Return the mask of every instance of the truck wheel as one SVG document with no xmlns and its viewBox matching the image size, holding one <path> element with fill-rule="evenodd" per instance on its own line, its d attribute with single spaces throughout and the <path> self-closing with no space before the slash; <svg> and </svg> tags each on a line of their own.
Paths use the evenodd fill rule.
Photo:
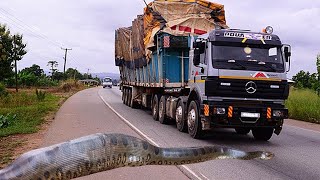
<svg viewBox="0 0 320 180">
<path fill-rule="evenodd" d="M 166 116 L 166 98 L 167 97 L 163 96 L 160 98 L 159 107 L 159 122 L 162 124 L 167 124 L 168 122 L 168 120 Z"/>
<path fill-rule="evenodd" d="M 125 88 L 123 92 L 124 98 L 124 103 L 126 106 L 127 100 L 127 89 Z"/>
<path fill-rule="evenodd" d="M 128 106 L 131 107 L 132 107 L 132 89 L 129 89 L 128 92 Z"/>
<path fill-rule="evenodd" d="M 256 140 L 267 141 L 272 137 L 274 130 L 273 128 L 254 128 L 253 130 L 252 128 L 252 133 L 254 137 Z"/>
<path fill-rule="evenodd" d="M 204 133 L 201 127 L 201 125 L 199 113 L 199 107 L 197 102 L 196 101 L 192 101 L 189 106 L 188 111 L 188 132 L 190 135 L 191 136 L 196 139 L 199 139 L 203 137 Z"/>
<path fill-rule="evenodd" d="M 185 108 L 184 104 L 182 100 L 180 100 L 177 105 L 175 117 L 176 119 L 176 125 L 177 129 L 181 132 L 187 132 L 187 128 L 188 128 L 186 119 Z"/>
<path fill-rule="evenodd" d="M 158 96 L 156 95 L 154 95 L 152 102 L 152 115 L 154 120 L 157 121 L 158 121 L 159 115 L 159 103 Z"/>
<path fill-rule="evenodd" d="M 125 89 L 125 105 L 127 105 L 128 107 L 129 97 L 129 89 L 127 89 L 129 88 Z"/>
<path fill-rule="evenodd" d="M 235 130 L 237 134 L 246 135 L 250 132 L 250 128 L 235 128 Z"/>
<path fill-rule="evenodd" d="M 124 105 L 125 94 L 124 96 L 125 90 L 123 90 L 122 93 L 122 101 Z"/>
</svg>

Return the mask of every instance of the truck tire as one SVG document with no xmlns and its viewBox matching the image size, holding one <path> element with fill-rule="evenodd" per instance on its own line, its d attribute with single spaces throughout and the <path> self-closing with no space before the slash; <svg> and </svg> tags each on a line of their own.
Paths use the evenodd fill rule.
<svg viewBox="0 0 320 180">
<path fill-rule="evenodd" d="M 129 89 L 128 92 L 128 106 L 131 107 L 132 107 L 132 89 Z"/>
<path fill-rule="evenodd" d="M 127 87 L 125 90 L 125 105 L 129 106 L 128 105 L 129 99 L 129 90 Z"/>
<path fill-rule="evenodd" d="M 152 104 L 152 115 L 154 120 L 157 121 L 159 120 L 159 104 L 158 95 L 154 95 L 153 97 Z"/>
<path fill-rule="evenodd" d="M 246 135 L 250 132 L 250 128 L 235 128 L 236 133 L 242 135 Z"/>
<path fill-rule="evenodd" d="M 185 106 L 182 100 L 179 100 L 178 104 L 177 104 L 175 116 L 176 121 L 176 125 L 177 129 L 181 132 L 187 132 L 188 126 L 187 126 Z"/>
<path fill-rule="evenodd" d="M 199 106 L 197 102 L 195 101 L 191 101 L 188 108 L 188 115 L 187 119 L 188 125 L 188 132 L 190 136 L 196 139 L 199 139 L 203 137 L 204 135 L 204 133 L 202 129 L 199 113 Z"/>
<path fill-rule="evenodd" d="M 253 130 L 252 128 L 252 133 L 255 139 L 258 140 L 263 141 L 267 141 L 272 137 L 274 130 L 273 128 L 254 128 Z"/>
<path fill-rule="evenodd" d="M 166 116 L 166 98 L 167 97 L 163 96 L 160 98 L 159 107 L 159 122 L 162 124 L 167 124 L 168 122 L 168 118 Z"/>
<path fill-rule="evenodd" d="M 122 101 L 124 105 L 124 101 L 125 97 L 124 94 L 125 90 L 122 90 Z"/>
</svg>

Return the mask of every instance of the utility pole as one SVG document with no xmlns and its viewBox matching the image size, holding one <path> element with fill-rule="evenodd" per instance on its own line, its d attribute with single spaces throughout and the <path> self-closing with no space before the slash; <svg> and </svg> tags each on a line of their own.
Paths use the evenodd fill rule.
<svg viewBox="0 0 320 180">
<path fill-rule="evenodd" d="M 15 68 L 15 84 L 16 92 L 18 92 L 18 81 L 17 78 L 18 80 L 17 65 L 17 61 L 16 57 L 17 59 L 16 54 L 16 37 L 17 36 L 13 35 L 13 40 L 14 50 L 14 54 Z"/>
<path fill-rule="evenodd" d="M 89 79 L 89 71 L 90 69 L 88 67 L 87 72 L 87 79 Z"/>
<path fill-rule="evenodd" d="M 64 73 L 65 75 L 66 68 L 67 54 L 69 50 L 72 50 L 72 48 L 68 49 L 69 48 L 62 48 L 61 46 L 61 49 L 65 51 L 64 64 Z"/>
</svg>

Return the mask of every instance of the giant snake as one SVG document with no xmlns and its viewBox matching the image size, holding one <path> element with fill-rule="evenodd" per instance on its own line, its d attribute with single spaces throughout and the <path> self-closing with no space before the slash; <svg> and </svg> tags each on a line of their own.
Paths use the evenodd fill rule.
<svg viewBox="0 0 320 180">
<path fill-rule="evenodd" d="M 271 159 L 274 155 L 269 152 L 258 151 L 254 152 L 247 152 L 219 146 L 194 147 L 188 148 L 163 148 L 157 147 L 145 141 L 135 137 L 121 134 L 103 134 L 99 133 L 51 146 L 31 151 L 26 153 L 21 156 L 5 169 L 0 170 L 0 180 L 13 179 L 70 179 L 121 167 L 130 167 L 148 165 L 178 165 L 195 163 L 218 159 L 238 159 L 242 160 L 261 159 L 266 160 Z"/>
</svg>

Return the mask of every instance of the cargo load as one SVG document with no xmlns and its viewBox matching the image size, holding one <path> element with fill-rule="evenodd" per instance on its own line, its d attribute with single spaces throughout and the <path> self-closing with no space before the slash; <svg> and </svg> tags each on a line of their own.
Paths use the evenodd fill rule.
<svg viewBox="0 0 320 180">
<path fill-rule="evenodd" d="M 170 35 L 180 37 L 180 36 L 201 35 L 206 33 L 217 27 L 222 28 L 227 28 L 225 17 L 224 6 L 219 4 L 210 2 L 205 0 L 156 0 L 148 4 L 148 5 L 144 10 L 144 15 L 138 15 L 136 19 L 132 23 L 132 27 L 120 28 L 116 31 L 116 50 L 115 54 L 116 65 L 119 66 L 124 65 L 129 68 L 140 68 L 146 65 L 150 60 L 152 55 L 152 51 L 155 47 L 157 43 L 154 37 L 160 33 L 166 33 Z"/>
</svg>

